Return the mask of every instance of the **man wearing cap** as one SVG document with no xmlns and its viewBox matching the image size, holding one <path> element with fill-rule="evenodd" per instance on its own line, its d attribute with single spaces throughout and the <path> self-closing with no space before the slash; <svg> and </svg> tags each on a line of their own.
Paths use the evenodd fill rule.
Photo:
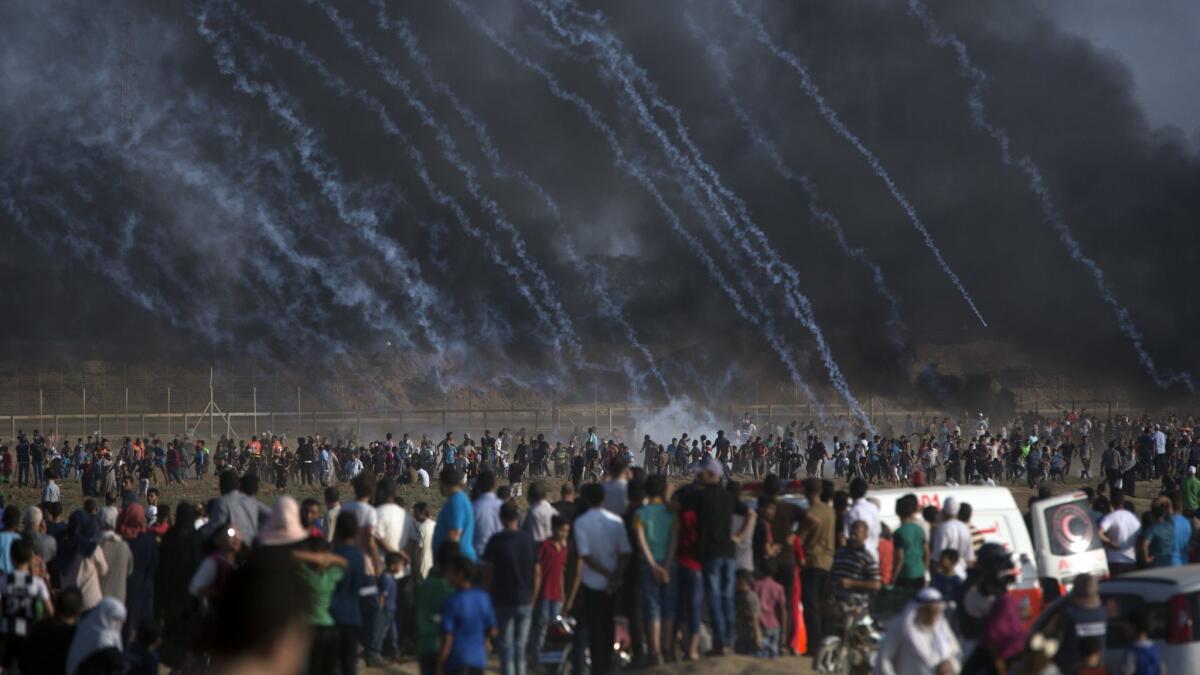
<svg viewBox="0 0 1200 675">
<path fill-rule="evenodd" d="M 956 566 L 955 571 L 958 576 L 965 579 L 968 567 L 974 562 L 974 550 L 971 531 L 969 526 L 959 518 L 960 507 L 955 497 L 950 497 L 945 500 L 942 513 L 943 521 L 934 531 L 932 537 L 930 560 L 935 561 L 939 559 L 943 550 L 950 549 L 958 550 L 959 560 Z"/>
<path fill-rule="evenodd" d="M 698 558 L 701 564 L 710 617 L 713 624 L 714 654 L 728 653 L 733 647 L 735 626 L 733 594 L 736 568 L 736 546 L 732 538 L 732 521 L 735 510 L 740 508 L 745 514 L 745 507 L 737 505 L 734 496 L 721 486 L 722 464 L 710 456 L 696 465 L 701 485 L 697 514 L 698 530 Z"/>
<path fill-rule="evenodd" d="M 1197 468 L 1194 464 L 1187 468 L 1187 476 L 1183 482 L 1182 489 L 1182 514 L 1188 518 L 1195 518 L 1200 507 L 1200 478 L 1197 478 Z"/>
<path fill-rule="evenodd" d="M 944 614 L 945 604 L 940 593 L 934 588 L 922 588 L 901 613 L 889 623 L 876 660 L 875 675 L 948 675 L 959 672 L 962 655 L 959 643 Z"/>
</svg>

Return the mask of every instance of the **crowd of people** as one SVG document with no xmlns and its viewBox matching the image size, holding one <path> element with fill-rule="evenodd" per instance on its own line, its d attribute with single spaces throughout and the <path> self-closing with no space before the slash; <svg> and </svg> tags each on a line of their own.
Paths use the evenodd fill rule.
<svg viewBox="0 0 1200 675">
<path fill-rule="evenodd" d="M 160 663 L 174 672 L 350 673 L 394 659 L 416 659 L 423 673 L 481 672 L 494 656 L 506 675 L 540 671 L 550 653 L 561 654 L 577 673 L 735 653 L 764 658 L 819 651 L 827 637 L 844 637 L 851 623 L 888 605 L 900 611 L 887 624 L 875 668 L 884 673 L 1004 672 L 1011 663 L 1053 665 L 1062 673 L 1102 673 L 1103 634 L 1096 635 L 1098 585 L 1080 577 L 1045 635 L 1027 636 L 1015 603 L 1005 593 L 1015 566 L 1004 546 L 986 542 L 971 526 L 972 505 L 951 499 L 921 510 L 915 494 L 896 501 L 897 529 L 883 525 L 871 486 L 920 485 L 933 481 L 984 483 L 1001 478 L 987 467 L 1018 454 L 1024 467 L 1063 464 L 1062 476 L 1089 476 L 1091 442 L 1107 444 L 1091 502 L 1112 573 L 1196 560 L 1200 451 L 1190 418 L 1097 421 L 1081 410 L 1052 419 L 1017 419 L 993 429 L 986 419 L 905 421 L 903 432 L 888 428 L 846 444 L 828 430 L 794 422 L 763 437 L 753 425 L 738 424 L 734 436 L 680 437 L 660 446 L 647 435 L 639 452 L 589 429 L 560 444 L 521 431 L 432 441 L 387 437 L 363 446 L 314 438 L 229 441 L 126 439 L 114 447 L 102 437 L 70 441 L 23 434 L 0 448 L 0 480 L 42 489 L 36 503 L 5 505 L 0 537 L 0 666 L 30 673 L 156 673 Z M 202 503 L 165 503 L 177 482 L 203 480 L 212 471 L 220 494 Z M 1138 515 L 1131 500 L 1137 481 L 1160 481 L 1149 512 Z M 296 500 L 285 493 L 290 481 L 324 487 L 323 499 Z M 60 481 L 80 481 L 83 502 L 66 515 Z M 431 491 L 411 507 L 396 494 L 403 483 Z M 259 498 L 260 481 L 270 481 L 279 493 L 270 509 Z M 1044 471 L 1031 484 L 1047 497 L 1056 474 Z M 822 461 L 841 462 L 830 477 Z M 1153 644 L 1139 644 L 1153 662 Z"/>
</svg>

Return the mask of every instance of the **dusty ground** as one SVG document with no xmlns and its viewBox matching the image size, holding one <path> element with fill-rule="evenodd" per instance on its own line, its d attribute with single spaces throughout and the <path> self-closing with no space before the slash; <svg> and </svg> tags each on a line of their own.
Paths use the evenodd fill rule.
<svg viewBox="0 0 1200 675">
<path fill-rule="evenodd" d="M 716 658 L 708 658 L 695 662 L 683 662 L 668 664 L 658 667 L 642 669 L 637 671 L 649 675 L 810 675 L 816 672 L 812 667 L 812 660 L 807 657 L 787 657 L 769 660 L 737 656 Z M 360 667 L 360 671 L 373 675 L 390 674 L 416 675 L 419 671 L 415 662 L 409 662 L 378 669 Z M 490 670 L 497 670 L 497 664 L 492 662 Z"/>
</svg>

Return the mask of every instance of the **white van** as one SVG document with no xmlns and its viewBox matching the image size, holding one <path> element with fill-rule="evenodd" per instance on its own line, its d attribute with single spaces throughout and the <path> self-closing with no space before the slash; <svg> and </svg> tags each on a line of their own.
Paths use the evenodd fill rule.
<svg viewBox="0 0 1200 675">
<path fill-rule="evenodd" d="M 1008 592 L 1019 601 L 1023 620 L 1029 625 L 1040 613 L 1044 604 L 1037 557 L 1020 509 L 1009 488 L 984 486 L 931 486 L 921 487 L 870 489 L 866 495 L 879 503 L 882 522 L 894 531 L 900 526 L 900 520 L 896 513 L 896 500 L 908 494 L 917 495 L 919 511 L 931 505 L 940 512 L 945 501 L 952 497 L 960 504 L 969 503 L 972 509 L 971 524 L 975 531 L 982 535 L 984 542 L 995 542 L 1004 546 L 1011 554 L 1017 570 L 1017 579 Z M 803 483 L 798 480 L 787 483 L 787 490 L 803 490 Z M 802 499 L 802 494 L 786 494 L 783 499 L 796 500 Z M 747 488 L 753 490 L 759 484 L 752 484 Z"/>
<path fill-rule="evenodd" d="M 983 541 L 999 543 L 1009 551 L 1017 568 L 1017 580 L 1010 588 L 1010 593 L 1019 600 L 1023 619 L 1030 621 L 1040 613 L 1042 606 L 1042 593 L 1034 547 L 1031 541 L 1021 512 L 1010 490 L 1002 487 L 976 486 L 934 486 L 918 488 L 893 488 L 869 490 L 867 496 L 879 502 L 882 522 L 886 523 L 893 531 L 900 526 L 900 520 L 896 513 L 896 500 L 910 493 L 917 496 L 919 511 L 931 505 L 941 510 L 947 499 L 954 498 L 959 504 L 968 503 L 972 507 L 971 525 L 974 531 L 982 536 Z"/>
</svg>

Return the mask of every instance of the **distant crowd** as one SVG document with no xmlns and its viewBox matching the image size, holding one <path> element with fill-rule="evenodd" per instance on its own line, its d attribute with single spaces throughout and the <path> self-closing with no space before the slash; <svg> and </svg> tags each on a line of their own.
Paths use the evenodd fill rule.
<svg viewBox="0 0 1200 675">
<path fill-rule="evenodd" d="M 1079 578 L 1053 629 L 1063 637 L 1052 660 L 1032 647 L 1009 594 L 1015 564 L 1004 547 L 986 542 L 971 525 L 972 507 L 952 499 L 923 510 L 914 494 L 896 501 L 897 529 L 884 526 L 871 487 L 1026 480 L 1044 499 L 1054 480 L 1090 471 L 1091 443 L 1105 445 L 1089 499 L 1112 572 L 1195 561 L 1200 453 L 1189 418 L 1096 420 L 1083 411 L 991 425 L 986 418 L 923 420 L 845 441 L 814 424 L 772 429 L 764 438 L 748 416 L 726 433 L 659 443 L 646 436 L 637 451 L 590 428 L 561 443 L 522 431 L 415 441 L 407 434 L 365 444 L 273 435 L 242 441 L 181 439 L 55 439 L 23 434 L 0 448 L 0 479 L 42 489 L 38 503 L 5 505 L 0 545 L 0 666 L 32 673 L 157 673 L 160 663 L 174 672 L 349 673 L 393 659 L 417 659 L 423 673 L 481 672 L 494 657 L 506 675 L 554 668 L 553 659 L 566 660 L 576 674 L 736 653 L 765 658 L 804 652 L 818 657 L 829 636 L 849 642 L 885 604 L 898 611 L 885 630 L 875 667 L 885 673 L 1003 672 L 1016 664 L 1036 673 L 1051 660 L 1062 673 L 1097 673 L 1104 635 L 1066 639 L 1082 623 L 1095 633 L 1099 594 L 1095 579 Z M 174 483 L 203 477 L 215 473 L 219 494 L 197 504 L 171 499 Z M 263 481 L 285 491 L 292 482 L 326 485 L 322 500 L 278 497 L 269 509 L 258 497 Z M 439 509 L 397 498 L 398 484 L 437 488 L 445 499 Z M 66 515 L 60 482 L 79 481 L 85 501 Z M 1130 502 L 1138 482 L 1150 483 L 1151 509 L 1138 515 Z M 992 471 L 997 461 L 1020 466 L 1025 474 Z M 1144 631 L 1144 618 L 1130 615 L 1130 631 Z M 836 490 L 833 473 L 850 479 L 846 490 Z M 762 478 L 745 492 L 736 478 Z M 1148 663 L 1154 646 L 1141 640 Z"/>
</svg>

